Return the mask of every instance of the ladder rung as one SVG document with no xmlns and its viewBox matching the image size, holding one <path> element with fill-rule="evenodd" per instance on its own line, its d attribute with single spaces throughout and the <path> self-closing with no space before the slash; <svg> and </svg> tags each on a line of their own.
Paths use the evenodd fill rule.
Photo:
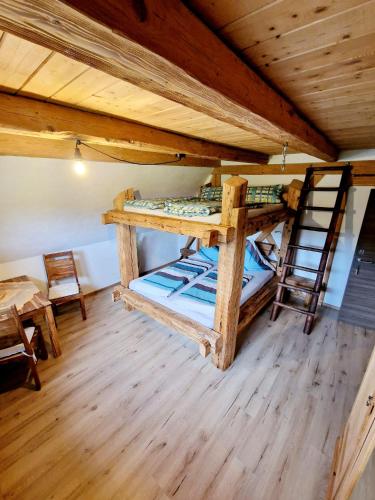
<svg viewBox="0 0 375 500">
<path fill-rule="evenodd" d="M 343 191 L 343 189 L 341 189 L 338 187 L 310 187 L 306 188 L 302 188 L 303 191 L 315 191 L 330 192 L 339 191 Z"/>
<path fill-rule="evenodd" d="M 326 212 L 332 212 L 334 211 L 334 207 L 330 207 L 312 206 L 303 206 L 302 209 L 303 210 L 317 211 Z"/>
<path fill-rule="evenodd" d="M 302 250 L 317 252 L 322 253 L 328 253 L 328 251 L 320 248 L 308 246 L 293 244 L 289 244 L 288 247 L 294 248 Z"/>
<path fill-rule="evenodd" d="M 308 272 L 319 274 L 324 274 L 324 271 L 322 271 L 315 269 L 310 268 L 298 265 L 292 264 L 284 263 L 284 266 L 290 268 L 296 269 Z"/>
<path fill-rule="evenodd" d="M 287 283 L 278 283 L 278 286 L 282 286 L 280 287 L 296 290 L 303 291 L 303 292 L 318 296 L 321 293 L 319 292 L 315 292 L 314 290 L 304 287 L 297 285 L 291 285 Z"/>
<path fill-rule="evenodd" d="M 313 231 L 322 232 L 328 232 L 329 230 L 328 228 L 324 228 L 312 226 L 304 225 L 298 225 L 298 229 Z"/>
<path fill-rule="evenodd" d="M 305 310 L 305 309 L 300 308 L 287 304 L 286 304 L 276 301 L 275 300 L 273 304 L 278 306 L 298 312 L 306 315 L 313 316 L 316 314 L 311 312 Z"/>
<path fill-rule="evenodd" d="M 342 170 L 340 171 L 348 170 L 350 169 L 349 165 L 345 165 L 347 166 L 337 166 L 319 167 L 320 166 L 315 167 L 311 167 L 312 171 L 316 172 L 319 171 L 323 171 L 321 172 L 327 171 L 331 171 Z"/>
</svg>

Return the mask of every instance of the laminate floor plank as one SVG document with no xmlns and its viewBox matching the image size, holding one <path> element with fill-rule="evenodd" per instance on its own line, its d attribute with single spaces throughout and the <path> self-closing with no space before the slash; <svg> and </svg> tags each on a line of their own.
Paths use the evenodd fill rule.
<svg viewBox="0 0 375 500">
<path fill-rule="evenodd" d="M 276 323 L 269 320 L 269 309 L 265 310 L 239 339 L 239 350 L 234 364 L 225 372 L 218 371 L 207 359 L 203 359 L 192 342 L 138 312 L 128 312 L 118 303 L 112 303 L 108 289 L 87 299 L 88 319 L 82 323 L 79 310 L 69 305 L 57 319 L 64 356 L 39 362 L 42 389 L 39 393 L 22 387 L 0 395 L 0 492 L 4 497 L 26 500 L 44 499 L 199 500 L 315 500 L 324 498 L 334 443 L 349 412 L 375 341 L 375 332 L 337 322 L 337 312 L 322 308 L 312 336 L 302 334 L 304 318 L 290 311 L 283 311 Z"/>
</svg>

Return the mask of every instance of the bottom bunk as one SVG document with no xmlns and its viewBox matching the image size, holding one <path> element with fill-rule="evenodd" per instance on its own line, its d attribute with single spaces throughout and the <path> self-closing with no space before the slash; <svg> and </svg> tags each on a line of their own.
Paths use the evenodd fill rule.
<svg viewBox="0 0 375 500">
<path fill-rule="evenodd" d="M 178 261 L 141 277 L 131 281 L 128 288 L 120 286 L 115 289 L 114 300 L 122 299 L 129 308 L 139 310 L 182 333 L 198 344 L 202 355 L 218 354 L 222 346 L 222 335 L 214 330 L 217 274 L 217 262 L 203 259 L 199 252 L 187 258 Z M 240 304 L 240 314 L 238 328 L 238 333 L 244 330 L 261 310 L 274 298 L 277 286 L 277 279 L 274 272 L 266 262 L 259 261 L 255 264 L 252 255 L 250 264 L 257 267 L 244 272 Z M 212 256 L 213 249 L 209 249 Z"/>
<path fill-rule="evenodd" d="M 157 287 L 150 286 L 149 282 L 145 280 L 145 277 L 138 278 L 130 282 L 129 289 L 164 306 L 173 311 L 184 315 L 210 329 L 214 328 L 215 305 L 215 301 L 212 301 L 204 295 L 212 295 L 208 289 L 215 286 L 215 280 L 209 277 L 217 272 L 217 267 L 213 266 L 207 272 L 191 281 L 179 290 L 168 296 L 159 295 Z M 244 274 L 244 285 L 242 289 L 240 304 L 241 306 L 268 283 L 273 277 L 275 273 L 271 270 L 254 271 L 252 274 Z M 161 269 L 147 277 L 151 277 L 154 274 L 162 274 L 164 269 Z M 190 261 L 195 262 L 191 259 L 184 259 L 184 261 Z"/>
</svg>

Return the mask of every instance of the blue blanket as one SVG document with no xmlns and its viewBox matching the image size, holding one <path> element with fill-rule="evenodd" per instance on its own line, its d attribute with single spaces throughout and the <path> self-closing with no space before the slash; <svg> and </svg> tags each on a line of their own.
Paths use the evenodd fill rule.
<svg viewBox="0 0 375 500">
<path fill-rule="evenodd" d="M 217 277 L 218 275 L 216 271 L 211 271 L 205 276 L 200 279 L 192 286 L 180 294 L 183 296 L 202 303 L 213 305 L 216 303 L 217 283 Z M 251 280 L 252 276 L 243 276 L 242 283 L 242 288 Z"/>
<path fill-rule="evenodd" d="M 207 271 L 212 267 L 212 264 L 199 261 L 195 261 L 191 259 L 183 259 L 173 264 L 167 266 L 156 272 L 145 276 L 143 280 L 147 283 L 160 289 L 160 295 L 169 296 L 180 289 L 198 276 Z"/>
</svg>

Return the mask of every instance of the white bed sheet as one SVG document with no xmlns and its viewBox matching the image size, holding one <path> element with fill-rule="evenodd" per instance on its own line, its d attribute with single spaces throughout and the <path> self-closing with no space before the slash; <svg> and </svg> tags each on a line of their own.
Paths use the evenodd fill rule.
<svg viewBox="0 0 375 500">
<path fill-rule="evenodd" d="M 140 278 L 131 281 L 129 285 L 130 289 L 154 301 L 159 303 L 180 314 L 186 315 L 190 318 L 209 328 L 213 328 L 215 308 L 213 305 L 206 304 L 181 296 L 181 293 L 195 284 L 197 278 L 188 285 L 179 291 L 175 293 L 170 297 L 162 297 L 155 292 L 155 287 L 150 286 Z M 242 290 L 240 303 L 241 305 L 265 285 L 274 276 L 274 272 L 270 270 L 256 271 L 251 273 L 252 278 L 249 282 Z"/>
</svg>

